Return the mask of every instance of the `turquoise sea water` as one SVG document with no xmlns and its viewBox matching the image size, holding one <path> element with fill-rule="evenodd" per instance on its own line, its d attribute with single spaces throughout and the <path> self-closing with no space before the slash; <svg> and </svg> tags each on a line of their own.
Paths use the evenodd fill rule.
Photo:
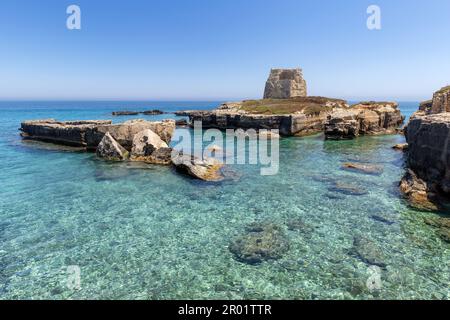
<svg viewBox="0 0 450 320">
<path fill-rule="evenodd" d="M 0 299 L 374 299 L 450 299 L 450 245 L 441 241 L 433 229 L 422 221 L 433 214 L 411 210 L 399 196 L 396 186 L 403 173 L 403 154 L 391 149 L 392 145 L 405 141 L 402 136 L 363 137 L 353 141 L 325 142 L 320 135 L 304 138 L 287 138 L 280 141 L 280 173 L 274 176 L 260 176 L 258 167 L 245 165 L 232 167 L 236 179 L 217 184 L 202 183 L 175 173 L 171 168 L 138 164 L 111 164 L 96 160 L 94 154 L 62 151 L 45 144 L 22 142 L 17 131 L 21 121 L 28 119 L 55 118 L 60 120 L 81 119 L 109 119 L 112 111 L 126 109 L 136 110 L 159 109 L 170 111 L 186 109 L 214 108 L 218 103 L 174 102 L 155 103 L 117 102 L 1 102 L 0 110 Z M 275 223 L 285 230 L 290 250 L 279 260 L 250 265 L 236 261 L 228 249 L 231 240 L 244 232 L 245 226 L 256 221 Z M 369 266 L 352 252 L 354 237 L 364 236 L 383 253 L 386 268 L 381 269 L 381 289 L 370 291 L 366 284 L 370 274 Z M 340 170 L 341 164 L 347 161 L 362 161 L 382 165 L 385 171 L 379 176 L 369 176 Z M 329 186 L 335 179 L 367 192 L 359 196 L 340 193 Z M 77 265 L 80 269 L 80 289 L 76 290 L 69 286 L 67 269 Z M 288 230 L 287 225 L 298 220 L 309 227 L 305 230 Z M 401 103 L 404 114 L 409 115 L 417 108 L 418 103 Z M 159 119 L 168 116 L 148 117 L 142 115 L 138 118 Z M 113 118 L 116 122 L 135 117 Z"/>
</svg>

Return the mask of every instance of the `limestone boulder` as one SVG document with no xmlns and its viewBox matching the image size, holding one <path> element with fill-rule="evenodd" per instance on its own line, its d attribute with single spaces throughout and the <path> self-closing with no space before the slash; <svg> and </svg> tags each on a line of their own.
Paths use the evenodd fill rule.
<svg viewBox="0 0 450 320">
<path fill-rule="evenodd" d="M 431 211 L 435 211 L 439 209 L 437 203 L 436 196 L 426 182 L 418 177 L 411 169 L 408 169 L 400 183 L 400 191 L 408 201 L 411 206 L 420 210 Z"/>
<path fill-rule="evenodd" d="M 325 135 L 326 139 L 331 140 L 339 140 L 352 139 L 358 136 L 360 131 L 360 122 L 358 118 L 359 112 L 351 110 L 340 110 L 328 116 L 327 122 L 325 124 Z"/>
<path fill-rule="evenodd" d="M 202 159 L 197 158 L 192 155 L 182 153 L 174 151 L 172 155 L 172 162 L 176 169 L 181 172 L 185 173 L 197 179 L 214 182 L 223 180 L 224 178 L 221 172 L 221 168 L 223 167 L 223 164 L 216 160 L 212 158 Z"/>
<path fill-rule="evenodd" d="M 113 161 L 122 161 L 127 160 L 129 156 L 129 152 L 124 148 L 107 132 L 104 136 L 97 148 L 96 153 L 98 157 L 106 160 Z"/>
<path fill-rule="evenodd" d="M 147 129 L 136 134 L 133 139 L 133 143 L 131 153 L 132 157 L 145 157 L 152 156 L 153 152 L 161 148 L 168 148 L 167 143 L 162 140 L 159 135 L 158 135 L 151 130 Z"/>
<path fill-rule="evenodd" d="M 109 132 L 113 138 L 128 150 L 132 149 L 134 137 L 141 132 L 148 129 L 157 134 L 162 140 L 168 144 L 170 142 L 175 131 L 175 120 L 167 120 L 155 122 L 151 121 L 147 121 L 140 119 L 127 121 L 121 124 L 114 124 L 97 126 L 87 130 L 86 135 L 87 149 L 95 149 L 105 134 Z"/>
</svg>

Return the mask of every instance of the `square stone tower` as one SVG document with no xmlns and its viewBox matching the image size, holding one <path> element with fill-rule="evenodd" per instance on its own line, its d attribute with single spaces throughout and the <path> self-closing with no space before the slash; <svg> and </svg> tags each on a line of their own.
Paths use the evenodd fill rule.
<svg viewBox="0 0 450 320">
<path fill-rule="evenodd" d="M 303 78 L 302 69 L 298 68 L 296 69 L 272 69 L 266 84 L 264 96 L 264 99 L 286 99 L 296 97 L 307 97 L 307 87 L 306 82 Z"/>
</svg>

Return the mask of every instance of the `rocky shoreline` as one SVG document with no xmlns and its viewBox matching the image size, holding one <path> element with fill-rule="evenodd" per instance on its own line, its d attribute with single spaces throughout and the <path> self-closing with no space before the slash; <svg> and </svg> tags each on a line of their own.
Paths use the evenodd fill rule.
<svg viewBox="0 0 450 320">
<path fill-rule="evenodd" d="M 401 183 L 401 191 L 410 201 L 412 206 L 422 209 L 427 209 L 433 211 L 447 211 L 450 197 L 450 87 L 445 87 L 435 93 L 433 99 L 425 102 L 421 103 L 419 109 L 411 118 L 405 129 L 405 136 L 408 144 L 407 163 L 409 169 Z"/>
<path fill-rule="evenodd" d="M 185 111 L 177 112 L 176 115 L 189 117 L 190 125 L 201 121 L 203 128 L 232 129 L 273 129 L 278 130 L 282 136 L 304 136 L 324 132 L 327 139 L 353 139 L 360 135 L 393 134 L 403 124 L 404 118 L 399 109 L 397 103 L 389 102 L 364 102 L 350 107 L 345 100 L 320 97 L 298 97 L 286 99 L 272 99 L 254 100 L 222 104 L 217 109 L 210 111 Z"/>
<path fill-rule="evenodd" d="M 63 122 L 52 119 L 28 121 L 23 122 L 20 129 L 22 138 L 82 148 L 87 151 L 95 151 L 98 158 L 110 161 L 129 161 L 160 165 L 171 165 L 178 171 L 200 180 L 216 182 L 224 179 L 224 165 L 214 159 L 201 159 L 174 150 L 169 146 L 177 126 L 192 126 L 200 120 L 203 128 L 232 129 L 278 129 L 281 136 L 301 136 L 322 133 L 327 140 L 341 140 L 354 139 L 362 135 L 399 134 L 405 118 L 395 102 L 366 102 L 350 105 L 345 100 L 321 97 L 306 97 L 306 85 L 299 71 L 285 72 L 275 68 L 269 78 L 264 99 L 225 103 L 210 111 L 179 111 L 175 115 L 189 118 L 189 122 L 182 120 L 147 121 L 138 119 L 115 124 L 108 120 L 67 121 Z M 423 102 L 404 129 L 407 144 L 398 144 L 392 148 L 405 152 L 407 170 L 398 188 L 412 207 L 427 211 L 447 211 L 450 197 L 450 86 L 436 92 L 432 100 Z M 246 234 L 235 239 L 230 246 L 230 250 L 238 261 L 253 264 L 281 257 L 289 248 L 283 230 L 271 224 L 250 226 Z M 383 167 L 369 163 L 349 162 L 342 164 L 341 169 L 369 175 L 383 175 Z M 384 267 L 383 260 L 363 252 L 374 252 L 366 240 L 356 239 L 354 245 L 356 255 L 370 264 Z M 328 191 L 356 196 L 366 195 L 367 191 L 338 180 L 330 180 Z M 450 241 L 450 218 L 440 217 L 425 222 L 436 229 L 443 241 Z M 140 112 L 124 111 L 114 115 L 134 115 Z M 162 114 L 153 109 L 149 114 Z M 391 221 L 378 217 L 386 224 Z"/>
</svg>

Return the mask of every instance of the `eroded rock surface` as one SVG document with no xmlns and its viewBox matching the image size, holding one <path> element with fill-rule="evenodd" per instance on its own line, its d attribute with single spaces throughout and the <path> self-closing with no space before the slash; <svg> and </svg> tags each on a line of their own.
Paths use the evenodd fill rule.
<svg viewBox="0 0 450 320">
<path fill-rule="evenodd" d="M 132 120 L 119 124 L 102 125 L 89 128 L 86 132 L 87 149 L 92 149 L 96 147 L 107 132 L 125 148 L 131 150 L 133 143 L 134 136 L 140 132 L 149 129 L 158 135 L 164 142 L 169 143 L 171 140 L 175 130 L 175 120 L 167 120 L 155 122 L 151 121 L 147 121 L 140 119 Z"/>
<path fill-rule="evenodd" d="M 168 148 L 167 143 L 162 140 L 159 135 L 158 135 L 151 130 L 149 128 L 138 133 L 134 136 L 133 141 L 132 149 L 131 153 L 133 157 L 144 157 L 151 156 L 153 152 L 161 148 Z"/>
<path fill-rule="evenodd" d="M 404 121 L 404 117 L 398 108 L 398 104 L 393 102 L 362 102 L 344 110 L 340 110 L 329 115 L 325 125 L 325 132 L 326 138 L 331 140 L 352 139 L 360 135 L 395 134 Z"/>
<path fill-rule="evenodd" d="M 252 100 L 228 103 L 223 104 L 215 110 L 209 111 L 187 111 L 176 113 L 180 115 L 189 116 L 191 124 L 201 121 L 203 128 L 234 129 L 254 129 L 258 131 L 262 129 L 277 129 L 282 136 L 302 136 L 322 132 L 328 116 L 336 110 L 348 107 L 347 102 L 343 100 L 321 97 L 298 97 L 289 99 L 274 99 Z"/>
<path fill-rule="evenodd" d="M 127 160 L 129 156 L 129 152 L 124 148 L 107 132 L 104 136 L 97 148 L 96 152 L 97 156 L 106 160 L 111 161 L 122 161 Z"/>
<path fill-rule="evenodd" d="M 21 123 L 21 136 L 25 139 L 37 140 L 40 141 L 83 148 L 87 146 L 86 135 L 87 130 L 90 130 L 98 126 L 106 126 L 111 124 L 111 121 L 88 120 L 86 121 L 58 121 L 54 119 L 46 119 L 44 120 L 39 120 L 25 121 Z M 100 143 L 101 139 L 98 142 Z"/>
<path fill-rule="evenodd" d="M 411 206 L 421 210 L 433 211 L 438 210 L 435 198 L 435 194 L 431 191 L 427 183 L 423 180 L 417 177 L 417 175 L 409 168 L 400 183 L 400 190 L 409 202 Z"/>
<path fill-rule="evenodd" d="M 419 116 L 409 122 L 406 132 L 406 138 L 409 146 L 408 159 L 408 165 L 419 177 L 432 184 L 435 184 L 445 195 L 450 196 L 450 113 L 443 113 L 438 114 Z"/>
<path fill-rule="evenodd" d="M 196 158 L 195 156 L 181 153 L 174 151 L 172 155 L 172 162 L 175 167 L 179 171 L 183 172 L 197 179 L 214 182 L 223 180 L 224 178 L 221 172 L 221 168 L 223 167 L 223 164 L 213 158 L 203 159 Z"/>
<path fill-rule="evenodd" d="M 229 246 L 229 250 L 235 257 L 239 261 L 249 264 L 258 264 L 264 261 L 280 259 L 289 249 L 289 243 L 283 230 L 281 227 L 272 223 L 255 223 L 248 226 L 244 234 L 234 239 Z"/>
</svg>

